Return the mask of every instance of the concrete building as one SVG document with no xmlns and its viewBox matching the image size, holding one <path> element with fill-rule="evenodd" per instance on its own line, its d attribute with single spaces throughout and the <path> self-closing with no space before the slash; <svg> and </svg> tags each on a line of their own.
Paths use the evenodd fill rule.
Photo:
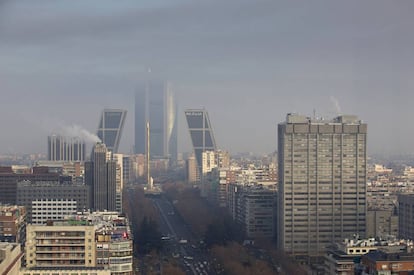
<svg viewBox="0 0 414 275">
<path fill-rule="evenodd" d="M 26 266 L 28 269 L 33 268 L 49 268 L 53 267 L 66 268 L 96 267 L 95 242 L 95 230 L 93 225 L 90 225 L 86 222 L 69 221 L 67 222 L 53 222 L 47 225 L 37 225 L 27 224 L 27 231 L 26 254 Z"/>
<path fill-rule="evenodd" d="M 49 221 L 58 220 L 62 220 L 66 217 L 75 214 L 78 210 L 77 201 L 73 199 L 38 199 L 32 201 L 31 214 L 31 224 L 38 225 L 45 224 Z"/>
<path fill-rule="evenodd" d="M 398 215 L 395 210 L 367 210 L 366 231 L 366 237 L 379 237 L 384 238 L 387 236 L 392 235 L 396 237 L 399 236 L 398 227 Z"/>
<path fill-rule="evenodd" d="M 133 250 L 132 237 L 128 222 L 128 220 L 124 217 L 115 212 L 101 212 L 99 213 L 95 213 L 90 216 L 94 222 L 96 230 L 95 232 L 96 246 L 96 261 L 97 267 L 102 267 L 110 269 L 112 275 L 132 275 L 133 273 L 132 265 L 133 261 Z"/>
<path fill-rule="evenodd" d="M 135 154 L 146 154 L 146 125 L 148 121 L 150 125 L 150 159 L 167 159 L 171 160 L 171 164 L 176 162 L 177 158 L 177 111 L 175 99 L 171 84 L 167 82 L 152 80 L 148 80 L 141 84 L 138 88 L 135 95 Z"/>
<path fill-rule="evenodd" d="M 39 161 L 35 162 L 35 167 L 48 167 L 48 172 L 51 173 L 56 173 L 60 175 L 72 177 L 72 181 L 79 181 L 81 180 L 79 179 L 84 177 L 84 163 L 82 162 L 76 162 L 56 161 Z"/>
<path fill-rule="evenodd" d="M 0 203 L 5 204 L 15 205 L 17 196 L 17 183 L 24 180 L 35 181 L 58 181 L 62 178 L 56 173 L 51 173 L 43 167 L 34 167 L 29 171 L 24 171 L 24 173 L 17 173 L 13 171 L 12 167 L 0 167 Z"/>
<path fill-rule="evenodd" d="M 414 240 L 414 194 L 399 194 L 398 197 L 399 209 L 398 214 L 399 212 L 399 237 L 401 238 Z"/>
<path fill-rule="evenodd" d="M 265 188 L 262 186 L 254 185 L 252 186 L 245 186 L 239 196 L 239 200 L 236 217 L 236 221 L 243 226 L 246 236 L 253 239 L 264 239 L 273 240 L 275 235 L 275 205 L 276 195 L 274 191 Z"/>
<path fill-rule="evenodd" d="M 2 275 L 19 275 L 19 271 L 21 266 L 21 261 L 23 254 L 21 251 L 21 247 L 19 243 L 0 242 L 0 271 Z"/>
<path fill-rule="evenodd" d="M 412 273 L 414 264 L 414 254 L 410 253 L 389 253 L 382 251 L 378 250 L 376 251 L 372 251 L 362 256 L 361 263 L 363 267 L 363 275 L 367 274 L 408 274 Z"/>
<path fill-rule="evenodd" d="M 278 248 L 298 257 L 319 256 L 325 252 L 327 246 L 334 242 L 338 242 L 355 234 L 364 237 L 366 232 L 366 210 L 367 154 L 366 150 L 367 142 L 367 124 L 363 123 L 354 116 L 340 116 L 329 121 L 309 118 L 294 114 L 288 114 L 285 122 L 278 124 L 278 166 L 279 170 L 278 205 L 278 234 L 277 238 Z"/>
<path fill-rule="evenodd" d="M 19 243 L 24 244 L 26 231 L 25 232 L 26 222 L 26 217 L 27 215 L 25 207 L 21 206 L 13 205 L 15 206 L 7 205 L 0 205 L 0 242 L 9 242 L 13 243 L 15 242 Z"/>
<path fill-rule="evenodd" d="M 103 143 L 97 143 L 94 147 L 92 154 L 91 161 L 85 163 L 85 181 L 88 186 L 91 186 L 92 196 L 91 194 L 92 209 L 98 211 L 106 210 L 111 211 L 116 211 L 116 167 L 117 163 L 112 158 L 112 154 Z"/>
<path fill-rule="evenodd" d="M 132 171 L 133 171 L 132 166 L 132 160 L 131 156 L 127 155 L 123 155 L 123 157 L 122 162 L 123 162 L 122 166 L 123 170 L 122 174 L 123 178 L 123 183 L 126 184 L 133 180 L 134 176 L 133 178 Z"/>
<path fill-rule="evenodd" d="M 18 183 L 17 192 L 17 204 L 26 207 L 28 213 L 27 218 L 28 222 L 32 222 L 32 210 L 33 202 L 39 202 L 33 205 L 38 206 L 38 203 L 43 204 L 42 200 L 47 204 L 53 204 L 52 200 L 55 202 L 68 200 L 72 201 L 76 201 L 77 211 L 83 211 L 90 208 L 90 186 L 80 183 L 65 182 L 61 183 L 57 181 L 22 181 Z M 35 212 L 43 217 L 49 216 L 48 214 L 45 216 L 38 212 Z M 57 215 L 52 215 L 53 211 L 48 211 L 45 213 L 51 213 L 52 217 Z M 52 209 L 51 205 L 46 208 Z"/>
<path fill-rule="evenodd" d="M 116 109 L 104 109 L 102 112 L 97 132 L 97 135 L 101 141 L 105 144 L 108 150 L 114 153 L 118 152 L 119 145 L 126 116 L 127 112 L 126 110 Z"/>
<path fill-rule="evenodd" d="M 396 254 L 401 253 L 406 253 L 412 249 L 412 242 L 403 240 L 393 239 L 370 238 L 366 239 L 359 239 L 347 239 L 340 243 L 334 244 L 328 248 L 327 252 L 324 258 L 324 263 L 323 274 L 345 274 L 349 275 L 356 274 L 360 274 L 364 269 L 359 263 L 362 256 L 370 252 L 379 250 L 388 253 L 392 253 Z"/>
<path fill-rule="evenodd" d="M 78 213 L 66 218 L 62 221 L 52 221 L 45 225 L 29 225 L 27 232 L 28 241 L 26 247 L 26 267 L 25 272 L 30 272 L 35 275 L 34 271 L 41 272 L 44 270 L 54 270 L 71 275 L 70 271 L 78 272 L 79 275 L 89 272 L 95 271 L 101 274 L 103 270 L 110 271 L 110 275 L 132 275 L 133 254 L 132 237 L 128 221 L 125 217 L 120 215 L 116 212 L 106 212 L 82 213 Z"/>
<path fill-rule="evenodd" d="M 193 183 L 200 182 L 200 175 L 197 164 L 196 158 L 194 154 L 190 155 L 186 162 L 187 174 L 186 178 L 189 183 Z"/>
<path fill-rule="evenodd" d="M 124 185 L 124 178 L 123 174 L 124 170 L 123 165 L 123 154 L 113 154 L 113 159 L 116 163 L 116 208 L 115 210 L 121 213 L 122 211 L 122 196 Z"/>
<path fill-rule="evenodd" d="M 85 155 L 86 151 L 85 150 L 85 142 L 81 138 L 75 137 L 68 137 L 57 135 L 48 136 L 48 160 L 51 161 L 82 162 L 86 160 Z"/>
</svg>

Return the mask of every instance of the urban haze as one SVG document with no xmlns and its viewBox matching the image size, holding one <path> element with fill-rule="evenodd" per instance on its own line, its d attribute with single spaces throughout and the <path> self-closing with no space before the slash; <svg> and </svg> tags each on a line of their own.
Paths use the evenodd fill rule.
<svg viewBox="0 0 414 275">
<path fill-rule="evenodd" d="M 410 1 L 371 0 L 367 1 L 246 1 L 242 0 L 220 1 L 149 0 L 137 1 L 2 1 L 0 5 L 0 83 L 2 99 L 0 103 L 1 153 L 46 152 L 45 136 L 62 129 L 79 128 L 95 133 L 102 107 L 119 108 L 128 110 L 120 148 L 122 152 L 131 152 L 134 141 L 134 93 L 139 83 L 149 77 L 166 80 L 172 84 L 178 104 L 178 148 L 180 152 L 192 150 L 184 117 L 184 108 L 206 108 L 209 112 L 219 148 L 225 148 L 231 152 L 250 152 L 267 153 L 277 150 L 277 124 L 285 119 L 286 113 L 297 112 L 305 115 L 331 118 L 339 114 L 355 114 L 369 125 L 368 152 L 383 154 L 413 153 L 411 119 L 414 115 L 411 106 L 414 97 L 411 73 L 414 69 L 413 38 L 411 34 L 414 23 L 411 12 L 414 4 Z"/>
</svg>

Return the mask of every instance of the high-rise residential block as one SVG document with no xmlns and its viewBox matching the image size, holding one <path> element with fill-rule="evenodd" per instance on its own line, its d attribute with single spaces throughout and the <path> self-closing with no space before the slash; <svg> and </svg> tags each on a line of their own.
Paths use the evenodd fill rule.
<svg viewBox="0 0 414 275">
<path fill-rule="evenodd" d="M 135 154 L 146 154 L 146 125 L 148 121 L 150 125 L 150 155 L 151 159 L 163 158 L 171 160 L 174 163 L 177 159 L 177 119 L 175 98 L 172 89 L 171 84 L 167 82 L 153 80 L 149 80 L 140 85 L 135 94 Z"/>
<path fill-rule="evenodd" d="M 48 226 L 44 225 L 36 225 L 28 224 L 27 229 L 26 256 L 26 264 L 27 268 L 31 268 L 70 267 L 74 268 L 85 267 L 96 267 L 95 263 L 96 259 L 95 254 L 95 229 L 93 225 L 79 223 L 62 223 L 60 224 L 52 223 Z"/>
<path fill-rule="evenodd" d="M 127 112 L 126 110 L 118 109 L 104 109 L 102 112 L 97 133 L 97 135 L 100 139 L 106 146 L 108 150 L 114 153 L 118 152 L 119 145 L 124 124 Z"/>
<path fill-rule="evenodd" d="M 48 161 L 65 161 L 70 162 L 85 161 L 85 143 L 82 139 L 75 137 L 68 137 L 56 135 L 52 135 L 48 137 Z"/>
<path fill-rule="evenodd" d="M 309 118 L 294 114 L 288 114 L 285 122 L 278 124 L 278 157 L 279 167 L 278 212 L 278 233 L 277 237 L 278 247 L 288 253 L 299 256 L 314 256 L 321 255 L 329 244 L 357 235 L 364 238 L 366 229 L 366 213 L 367 149 L 367 124 L 363 123 L 355 116 L 339 116 L 329 121 Z"/>
<path fill-rule="evenodd" d="M 26 256 L 26 268 L 22 270 L 22 274 L 28 274 L 32 275 L 39 274 L 43 275 L 48 274 L 77 274 L 98 275 L 102 274 L 121 275 L 132 275 L 133 252 L 132 237 L 128 221 L 125 217 L 115 212 L 103 211 L 105 212 L 79 213 L 67 217 L 63 220 L 55 221 L 50 221 L 44 225 L 28 225 L 27 231 Z"/>
<path fill-rule="evenodd" d="M 97 143 L 94 147 L 92 152 L 91 161 L 85 163 L 85 181 L 87 185 L 91 186 L 91 200 L 92 208 L 96 211 L 101 211 L 105 210 L 112 211 L 116 211 L 116 161 L 112 159 L 112 154 L 103 143 Z"/>
<path fill-rule="evenodd" d="M 185 113 L 186 118 L 191 139 L 198 169 L 198 173 L 202 174 L 203 156 L 203 152 L 208 151 L 216 151 L 216 145 L 215 140 L 208 113 L 205 109 L 187 109 Z"/>
</svg>

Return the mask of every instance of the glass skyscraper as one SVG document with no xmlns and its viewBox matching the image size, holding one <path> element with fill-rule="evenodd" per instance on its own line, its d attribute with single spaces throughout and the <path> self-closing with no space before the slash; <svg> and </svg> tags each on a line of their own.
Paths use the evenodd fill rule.
<svg viewBox="0 0 414 275">
<path fill-rule="evenodd" d="M 162 158 L 167 158 L 173 161 L 177 160 L 177 126 L 176 105 L 173 92 L 169 83 L 160 81 L 151 80 L 141 84 L 135 95 L 135 154 L 146 154 L 146 123 L 149 122 L 150 126 L 150 155 L 151 159 Z"/>
<path fill-rule="evenodd" d="M 119 109 L 104 109 L 101 115 L 100 121 L 97 133 L 97 135 L 106 146 L 108 150 L 117 154 L 119 145 L 123 127 L 126 116 L 127 111 Z"/>
<path fill-rule="evenodd" d="M 208 113 L 205 109 L 187 109 L 185 113 L 186 118 L 191 139 L 197 164 L 199 168 L 199 172 L 201 172 L 200 168 L 202 164 L 202 153 L 205 151 L 216 151 L 216 145 L 214 137 L 213 132 L 209 118 Z"/>
</svg>

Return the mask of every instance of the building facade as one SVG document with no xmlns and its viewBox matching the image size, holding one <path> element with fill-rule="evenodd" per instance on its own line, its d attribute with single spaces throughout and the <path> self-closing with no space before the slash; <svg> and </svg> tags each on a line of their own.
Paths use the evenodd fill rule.
<svg viewBox="0 0 414 275">
<path fill-rule="evenodd" d="M 399 237 L 401 238 L 414 240 L 414 194 L 399 194 L 398 196 L 399 212 L 398 210 L 399 216 L 399 227 L 398 225 L 399 231 Z"/>
<path fill-rule="evenodd" d="M 75 214 L 78 210 L 77 201 L 73 199 L 38 199 L 32 201 L 31 212 L 31 223 L 37 225 L 45 224 L 51 220 L 62 220 L 67 216 Z"/>
<path fill-rule="evenodd" d="M 367 154 L 366 150 L 367 140 L 367 125 L 354 116 L 340 116 L 330 121 L 322 120 L 314 120 L 297 114 L 288 114 L 285 122 L 278 125 L 278 160 L 279 164 L 278 211 L 278 233 L 277 240 L 279 248 L 290 254 L 301 256 L 318 256 L 324 253 L 327 246 L 334 242 L 338 242 L 346 238 L 350 238 L 355 234 L 365 238 L 366 224 L 366 210 Z"/>
<path fill-rule="evenodd" d="M 46 168 L 46 172 L 42 167 L 33 167 L 33 171 L 26 171 L 23 173 L 17 173 L 13 171 L 12 167 L 0 167 L 0 203 L 7 204 L 16 205 L 18 182 L 23 180 L 36 181 L 60 181 L 61 177 L 56 173 L 50 173 Z"/>
<path fill-rule="evenodd" d="M 379 237 L 384 238 L 384 237 L 392 235 L 396 237 L 399 236 L 398 229 L 398 221 L 399 217 L 395 210 L 370 210 L 370 208 L 367 212 L 367 216 L 366 225 L 367 230 L 366 237 Z"/>
<path fill-rule="evenodd" d="M 57 135 L 52 135 L 48 137 L 48 161 L 61 161 L 72 162 L 85 161 L 85 142 L 81 138 L 75 137 L 68 137 Z"/>
<path fill-rule="evenodd" d="M 77 211 L 83 211 L 90 208 L 90 187 L 82 183 L 81 184 L 77 184 L 70 182 L 61 183 L 57 181 L 22 181 L 18 183 L 17 192 L 17 204 L 20 205 L 25 206 L 27 210 L 27 220 L 32 223 L 32 205 L 38 207 L 38 203 L 43 204 L 44 201 L 48 205 L 47 208 L 51 210 L 46 212 L 46 213 L 50 212 L 53 218 L 53 212 L 57 214 L 57 212 L 51 209 L 56 207 L 51 205 L 55 202 L 68 200 L 72 201 L 76 201 Z M 43 210 L 41 213 L 37 212 L 39 214 L 43 213 Z M 38 202 L 34 204 L 33 202 Z"/>
<path fill-rule="evenodd" d="M 190 136 L 192 143 L 198 169 L 198 174 L 202 175 L 203 156 L 203 152 L 208 151 L 217 151 L 215 140 L 208 113 L 205 109 L 187 109 L 185 113 L 186 118 Z"/>
<path fill-rule="evenodd" d="M 25 239 L 26 230 L 25 232 L 26 223 L 26 216 L 27 218 L 26 208 L 22 206 L 13 205 L 0 205 L 0 242 L 8 242 L 12 243 L 16 242 L 24 244 Z"/>
<path fill-rule="evenodd" d="M 242 225 L 248 238 L 257 239 L 264 239 L 273 240 L 275 231 L 275 209 L 276 195 L 274 191 L 267 189 L 262 186 L 255 185 L 253 186 L 245 186 L 239 194 L 239 200 L 236 217 L 236 221 Z"/>
<path fill-rule="evenodd" d="M 69 224 L 65 223 L 57 224 L 53 223 L 49 225 L 34 225 L 28 224 L 27 229 L 26 256 L 26 267 L 29 268 L 67 267 L 65 268 L 73 267 L 77 268 L 84 267 L 95 267 L 95 244 L 95 230 L 93 225 L 88 225 L 87 223 Z"/>
<path fill-rule="evenodd" d="M 16 243 L 2 242 L 0 242 L 0 271 L 2 275 L 18 275 L 20 270 L 21 264 L 21 260 L 23 256 L 23 253 L 22 253 L 20 244 Z"/>
<path fill-rule="evenodd" d="M 114 153 L 118 152 L 119 145 L 124 124 L 127 112 L 126 110 L 118 109 L 104 109 L 101 115 L 97 133 L 97 135 L 101 141 L 105 144 L 108 150 Z"/>
<path fill-rule="evenodd" d="M 96 211 L 101 211 L 105 210 L 114 211 L 116 210 L 116 167 L 117 163 L 112 158 L 112 153 L 109 151 L 104 143 L 97 143 L 94 147 L 92 152 L 91 161 L 85 163 L 85 181 L 87 185 L 91 187 L 91 197 L 90 195 L 92 209 Z"/>
<path fill-rule="evenodd" d="M 79 213 L 67 217 L 60 221 L 50 221 L 45 225 L 29 225 L 27 232 L 28 241 L 26 247 L 26 267 L 25 272 L 38 272 L 29 274 L 43 274 L 41 270 L 54 270 L 60 274 L 75 274 L 71 272 L 80 272 L 79 275 L 86 274 L 101 274 L 104 270 L 109 272 L 103 274 L 120 275 L 133 275 L 133 252 L 132 237 L 128 221 L 124 216 L 120 215 L 116 212 L 104 211 L 105 212 Z M 85 273 L 89 271 L 101 272 L 99 273 Z"/>
<path fill-rule="evenodd" d="M 151 159 L 161 158 L 170 160 L 174 163 L 177 159 L 177 119 L 175 98 L 172 89 L 171 84 L 166 82 L 153 80 L 149 80 L 139 86 L 135 95 L 135 154 L 146 154 L 146 125 L 148 121 L 150 125 L 150 155 Z"/>
</svg>

